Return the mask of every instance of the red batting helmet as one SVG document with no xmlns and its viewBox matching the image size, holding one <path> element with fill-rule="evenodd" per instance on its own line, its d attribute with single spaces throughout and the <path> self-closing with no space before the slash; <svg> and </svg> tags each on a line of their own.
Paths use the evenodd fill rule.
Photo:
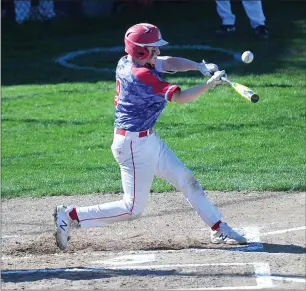
<svg viewBox="0 0 306 291">
<path fill-rule="evenodd" d="M 148 46 L 163 46 L 169 43 L 163 40 L 159 29 L 154 25 L 146 23 L 141 23 L 133 26 L 128 29 L 125 35 L 125 51 L 133 57 L 139 59 L 146 59 L 149 55 L 149 51 L 145 48 Z"/>
</svg>

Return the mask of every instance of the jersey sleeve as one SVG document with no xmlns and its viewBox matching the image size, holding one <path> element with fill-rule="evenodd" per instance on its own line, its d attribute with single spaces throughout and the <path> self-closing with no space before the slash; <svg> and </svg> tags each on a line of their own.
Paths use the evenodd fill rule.
<svg viewBox="0 0 306 291">
<path fill-rule="evenodd" d="M 143 67 L 139 68 L 135 66 L 131 68 L 135 76 L 144 84 L 151 87 L 153 91 L 154 94 L 159 95 L 163 95 L 166 100 L 171 102 L 172 100 L 173 94 L 177 91 L 182 89 L 178 86 L 165 81 L 159 78 L 155 75 L 153 73 L 150 69 Z"/>
<path fill-rule="evenodd" d="M 169 58 L 171 57 L 168 56 L 158 56 L 155 63 L 155 68 L 158 72 L 162 73 L 166 73 L 173 74 L 177 72 L 178 71 L 167 71 L 163 69 L 163 62 Z"/>
</svg>

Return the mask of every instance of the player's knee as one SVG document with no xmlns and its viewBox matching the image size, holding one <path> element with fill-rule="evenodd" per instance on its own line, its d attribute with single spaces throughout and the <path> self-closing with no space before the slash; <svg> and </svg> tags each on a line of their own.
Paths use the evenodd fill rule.
<svg viewBox="0 0 306 291">
<path fill-rule="evenodd" d="M 144 209 L 145 208 L 138 205 L 132 203 L 134 202 L 128 203 L 126 201 L 127 210 L 128 212 L 130 217 L 128 218 L 131 220 L 136 219 L 141 216 L 142 213 Z"/>
<path fill-rule="evenodd" d="M 141 216 L 142 212 L 143 214 L 143 209 L 134 208 L 130 213 L 131 217 L 131 219 L 136 219 Z"/>
<path fill-rule="evenodd" d="M 201 187 L 197 180 L 194 176 L 192 171 L 188 169 L 186 169 L 183 174 L 182 179 L 180 179 L 180 181 L 181 187 L 183 192 L 194 192 L 200 189 L 201 189 Z"/>
<path fill-rule="evenodd" d="M 142 212 L 140 212 L 132 210 L 133 211 L 129 212 L 129 215 L 128 220 L 135 220 L 139 218 L 141 216 Z"/>
</svg>

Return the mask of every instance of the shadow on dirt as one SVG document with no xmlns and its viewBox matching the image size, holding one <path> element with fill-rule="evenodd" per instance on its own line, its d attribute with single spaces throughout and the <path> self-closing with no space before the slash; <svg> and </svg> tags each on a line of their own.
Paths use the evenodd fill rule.
<svg viewBox="0 0 306 291">
<path fill-rule="evenodd" d="M 148 276 L 153 277 L 168 277 L 172 276 L 187 277 L 194 277 L 198 278 L 210 276 L 215 276 L 219 278 L 234 277 L 241 277 L 245 278 L 246 274 L 230 273 L 210 270 L 209 275 L 205 269 L 201 270 L 186 272 L 176 270 L 172 268 L 169 270 L 136 269 L 137 265 L 134 269 L 123 269 L 94 268 L 75 267 L 71 268 L 49 269 L 23 270 L 7 270 L 2 273 L 2 278 L 3 282 L 10 282 L 14 283 L 39 281 L 49 279 L 60 279 L 77 281 L 78 280 L 88 280 L 107 279 L 119 277 L 144 277 Z M 304 278 L 304 276 L 292 275 L 282 275 L 282 277 L 291 278 Z M 271 277 L 279 275 L 277 274 L 271 274 Z"/>
<path fill-rule="evenodd" d="M 286 245 L 278 244 L 262 243 L 263 247 L 263 252 L 270 253 L 284 253 L 297 254 L 301 254 L 306 253 L 306 248 L 296 245 Z"/>
<path fill-rule="evenodd" d="M 268 243 L 262 243 L 263 247 L 263 249 L 259 252 L 264 253 L 280 253 L 301 254 L 306 253 L 306 248 L 296 245 L 287 245 Z M 180 246 L 178 245 L 172 248 L 168 246 L 162 247 L 160 246 L 148 249 L 144 248 L 141 250 L 170 250 L 168 249 L 176 250 L 185 249 L 192 248 L 190 249 L 209 250 L 221 250 L 236 251 L 236 247 L 235 246 L 211 247 L 205 247 L 204 248 L 203 243 L 195 243 L 194 245 L 187 248 L 182 245 Z M 248 252 L 254 252 L 254 250 L 249 250 L 246 244 L 246 248 L 244 251 L 242 246 L 239 247 L 239 251 Z"/>
</svg>

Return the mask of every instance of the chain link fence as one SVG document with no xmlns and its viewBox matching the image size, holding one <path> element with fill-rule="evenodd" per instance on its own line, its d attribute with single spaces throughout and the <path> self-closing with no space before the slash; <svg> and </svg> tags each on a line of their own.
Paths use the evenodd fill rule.
<svg viewBox="0 0 306 291">
<path fill-rule="evenodd" d="M 178 2 L 187 2 L 191 0 L 1 0 L 1 13 L 2 19 L 12 19 L 21 24 L 27 21 L 39 21 L 41 22 L 55 18 L 88 16 L 90 17 L 108 15 L 127 6 L 138 8 L 141 6 L 149 6 L 156 2 L 169 2 L 173 3 Z"/>
<path fill-rule="evenodd" d="M 85 16 L 97 16 L 111 14 L 117 1 L 115 0 L 2 0 L 1 13 L 2 19 L 14 19 L 16 22 L 21 24 L 27 21 L 39 21 L 41 22 L 55 18 L 64 17 L 77 17 L 82 15 Z"/>
<path fill-rule="evenodd" d="M 2 19 L 14 19 L 16 22 L 21 24 L 27 21 L 40 21 L 42 22 L 50 19 L 64 17 L 73 17 L 88 16 L 90 17 L 108 15 L 127 6 L 132 7 L 132 10 L 141 6 L 150 6 L 156 2 L 169 2 L 173 3 L 180 2 L 187 2 L 191 0 L 1 0 L 1 13 Z M 204 0 L 197 0 L 202 1 Z"/>
</svg>

